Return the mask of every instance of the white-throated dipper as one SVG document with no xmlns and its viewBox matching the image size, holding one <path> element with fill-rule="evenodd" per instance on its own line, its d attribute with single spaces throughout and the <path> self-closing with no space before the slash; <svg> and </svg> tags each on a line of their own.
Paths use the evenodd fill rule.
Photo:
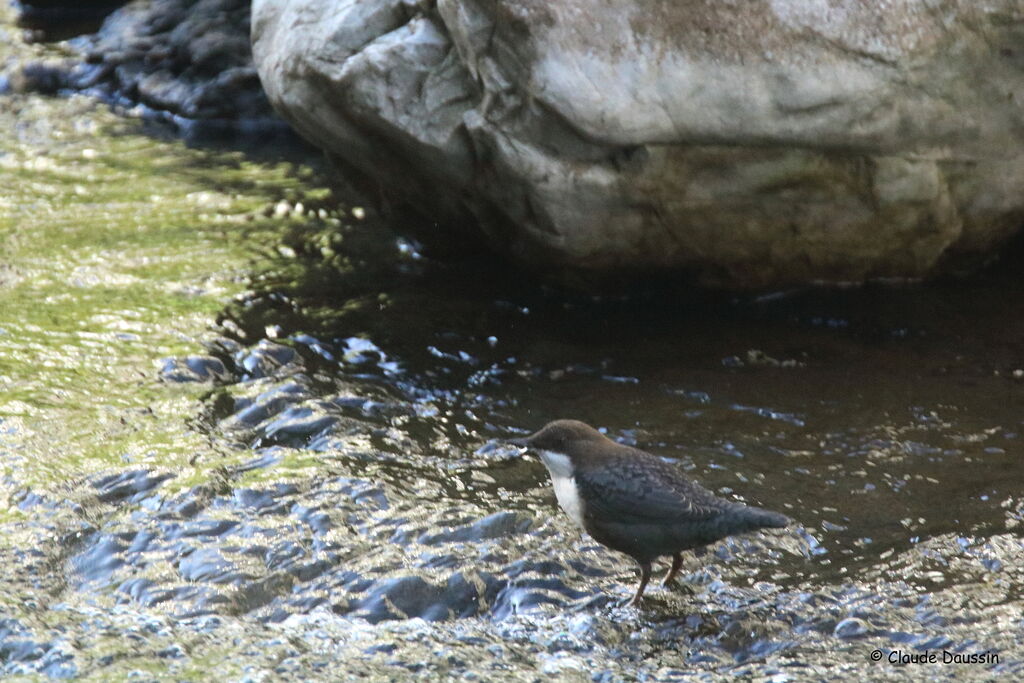
<svg viewBox="0 0 1024 683">
<path fill-rule="evenodd" d="M 728 536 L 765 528 L 783 528 L 791 522 L 782 514 L 721 499 L 686 477 L 676 468 L 657 457 L 641 450 L 617 443 L 585 423 L 574 420 L 558 420 L 549 423 L 533 435 L 509 442 L 537 451 L 550 474 L 559 505 L 575 523 L 601 544 L 631 556 L 638 562 L 641 572 L 640 583 L 630 605 L 638 604 L 650 579 L 652 561 L 658 557 L 672 556 L 672 564 L 662 583 L 666 586 L 674 579 L 682 564 L 682 551 L 701 548 Z"/>
</svg>

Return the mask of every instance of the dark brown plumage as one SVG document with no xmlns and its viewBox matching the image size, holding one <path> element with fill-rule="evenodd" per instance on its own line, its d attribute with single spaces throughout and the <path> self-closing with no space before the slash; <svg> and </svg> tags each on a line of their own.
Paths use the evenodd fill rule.
<svg viewBox="0 0 1024 683">
<path fill-rule="evenodd" d="M 532 436 L 513 442 L 537 451 L 550 472 L 560 506 L 599 543 L 633 557 L 641 567 L 641 581 L 630 605 L 639 603 L 650 577 L 652 560 L 671 555 L 672 565 L 663 582 L 669 584 L 680 569 L 683 551 L 700 548 L 726 537 L 763 528 L 782 528 L 791 522 L 782 514 L 721 499 L 686 477 L 676 468 L 649 453 L 617 443 L 586 424 L 575 420 L 559 420 L 550 423 Z"/>
</svg>

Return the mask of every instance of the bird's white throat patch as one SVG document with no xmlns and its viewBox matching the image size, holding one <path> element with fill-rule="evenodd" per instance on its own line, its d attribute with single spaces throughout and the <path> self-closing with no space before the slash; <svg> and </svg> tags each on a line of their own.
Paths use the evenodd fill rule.
<svg viewBox="0 0 1024 683">
<path fill-rule="evenodd" d="M 583 527 L 583 506 L 573 474 L 573 469 L 571 461 L 567 455 L 551 451 L 540 450 L 539 454 L 551 477 L 557 501 L 561 507 L 566 513 L 578 526 Z"/>
</svg>

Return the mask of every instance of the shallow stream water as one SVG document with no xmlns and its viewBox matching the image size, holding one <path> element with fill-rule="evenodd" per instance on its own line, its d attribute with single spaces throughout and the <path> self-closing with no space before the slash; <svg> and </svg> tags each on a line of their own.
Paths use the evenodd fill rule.
<svg viewBox="0 0 1024 683">
<path fill-rule="evenodd" d="M 587 298 L 541 287 L 528 275 L 482 260 L 435 263 L 353 196 L 331 186 L 329 174 L 296 146 L 186 144 L 173 132 L 80 96 L 5 95 L 0 101 L 0 485 L 0 674 L 107 679 L 238 680 L 456 678 L 495 680 L 674 680 L 742 675 L 774 680 L 1019 677 L 1024 669 L 1021 431 L 1024 427 L 1024 287 L 1009 263 L 962 283 L 783 293 L 755 297 L 699 296 L 662 285 L 616 300 Z M 575 417 L 670 460 L 720 494 L 784 512 L 798 521 L 791 529 L 731 539 L 686 562 L 679 586 L 651 588 L 641 609 L 623 607 L 637 581 L 633 563 L 582 536 L 556 506 L 543 465 L 501 444 L 556 417 Z"/>
</svg>

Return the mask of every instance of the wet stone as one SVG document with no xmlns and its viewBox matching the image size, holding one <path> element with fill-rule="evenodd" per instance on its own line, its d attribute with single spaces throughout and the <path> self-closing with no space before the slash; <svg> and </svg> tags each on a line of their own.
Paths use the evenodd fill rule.
<svg viewBox="0 0 1024 683">
<path fill-rule="evenodd" d="M 153 602 L 146 597 L 150 595 L 155 584 L 152 580 L 143 578 L 133 578 L 124 582 L 117 588 L 118 592 L 122 593 L 126 595 L 136 602 L 145 603 Z"/>
<path fill-rule="evenodd" d="M 232 357 L 242 351 L 243 346 L 234 340 L 223 336 L 201 341 L 203 347 L 210 355 L 218 357 Z"/>
<path fill-rule="evenodd" d="M 272 446 L 258 451 L 260 455 L 233 468 L 234 472 L 238 473 L 267 468 L 279 463 L 286 453 L 278 447 Z"/>
<path fill-rule="evenodd" d="M 937 635 L 917 644 L 917 648 L 924 650 L 940 650 L 950 649 L 954 642 L 952 639 L 944 635 Z"/>
<path fill-rule="evenodd" d="M 558 576 L 566 573 L 567 568 L 558 561 L 552 560 L 520 559 L 505 568 L 506 575 L 513 578 L 517 578 L 527 575 L 543 575 Z"/>
<path fill-rule="evenodd" d="M 278 375 L 287 372 L 289 368 L 298 358 L 298 354 L 292 348 L 263 339 L 254 348 L 238 351 L 234 357 L 234 362 L 242 374 L 243 381 Z"/>
<path fill-rule="evenodd" d="M 329 513 L 299 505 L 296 505 L 292 511 L 298 519 L 307 524 L 314 533 L 318 535 L 322 535 L 334 528 L 334 524 Z"/>
<path fill-rule="evenodd" d="M 201 548 L 190 553 L 178 562 L 178 570 L 182 578 L 187 581 L 197 583 L 226 584 L 236 584 L 250 577 L 246 574 L 238 570 L 237 566 L 226 558 L 220 550 L 213 548 Z"/>
<path fill-rule="evenodd" d="M 453 618 L 462 618 L 476 614 L 482 605 L 488 602 L 487 597 L 496 595 L 500 588 L 492 577 L 474 576 L 472 581 L 466 579 L 460 572 L 451 576 L 444 586 L 433 585 L 417 575 L 384 580 L 368 591 L 369 595 L 359 603 L 359 614 L 372 623 L 393 619 L 421 618 L 427 621 L 441 621 Z"/>
<path fill-rule="evenodd" d="M 441 543 L 455 543 L 476 542 L 507 537 L 527 532 L 532 524 L 531 520 L 512 512 L 498 512 L 472 524 L 436 534 L 420 536 L 418 542 L 425 545 L 433 545 Z"/>
<path fill-rule="evenodd" d="M 335 355 L 328 348 L 328 346 L 319 340 L 307 334 L 300 334 L 291 337 L 292 341 L 299 343 L 305 346 L 315 353 L 323 359 L 329 362 L 335 362 Z"/>
<path fill-rule="evenodd" d="M 74 653 L 68 645 L 68 650 L 61 650 L 56 647 L 52 648 L 45 653 L 37 666 L 39 671 L 50 678 L 59 679 L 67 679 L 76 677 L 78 673 L 78 669 L 74 662 Z"/>
<path fill-rule="evenodd" d="M 17 507 L 23 511 L 27 511 L 37 506 L 53 509 L 57 507 L 57 503 L 53 502 L 42 496 L 34 492 L 29 491 L 25 491 L 19 496 L 12 496 L 12 501 L 16 500 Z"/>
<path fill-rule="evenodd" d="M 46 648 L 41 644 L 30 639 L 32 631 L 13 618 L 0 619 L 0 662 L 13 662 L 38 659 L 44 652 Z"/>
<path fill-rule="evenodd" d="M 103 476 L 93 480 L 92 485 L 97 489 L 97 496 L 100 501 L 106 503 L 114 503 L 123 501 L 136 502 L 151 492 L 162 483 L 174 477 L 169 473 L 155 473 L 145 470 L 133 470 Z"/>
<path fill-rule="evenodd" d="M 221 422 L 227 429 L 243 427 L 255 427 L 267 419 L 277 415 L 288 406 L 305 400 L 309 395 L 307 389 L 299 383 L 291 382 L 282 385 L 273 387 L 259 394 L 253 399 L 240 399 L 236 405 L 236 412 Z"/>
<path fill-rule="evenodd" d="M 82 582 L 106 582 L 113 573 L 125 564 L 121 555 L 127 548 L 126 544 L 113 536 L 102 535 L 99 539 L 89 543 L 87 550 L 75 557 L 72 563 L 74 574 L 78 576 Z"/>
<path fill-rule="evenodd" d="M 228 370 L 220 359 L 209 356 L 189 356 L 182 358 L 173 358 L 165 359 L 160 372 L 160 376 L 164 381 L 181 383 L 190 382 L 200 383 L 227 379 L 229 375 Z"/>
<path fill-rule="evenodd" d="M 155 531 L 143 529 L 137 532 L 130 540 L 130 544 L 126 549 L 126 553 L 130 554 L 144 552 L 152 541 L 157 537 Z"/>
<path fill-rule="evenodd" d="M 305 549 L 296 543 L 289 541 L 283 541 L 273 548 L 266 551 L 263 555 L 263 561 L 267 569 L 271 571 L 287 570 L 293 567 L 301 560 L 307 557 Z"/>
<path fill-rule="evenodd" d="M 364 418 L 377 421 L 383 418 L 393 418 L 412 414 L 412 409 L 408 406 L 394 402 L 385 402 L 362 397 L 344 396 L 337 396 L 329 399 L 330 403 L 340 409 L 342 414 L 354 418 Z"/>
<path fill-rule="evenodd" d="M 201 519 L 193 522 L 187 522 L 179 524 L 175 523 L 166 524 L 162 528 L 164 538 L 168 540 L 193 537 L 218 537 L 227 534 L 238 526 L 238 522 L 234 520 L 223 519 L 219 520 L 209 519 Z"/>
<path fill-rule="evenodd" d="M 298 489 L 294 485 L 286 484 L 279 484 L 270 489 L 241 489 L 235 490 L 232 496 L 232 502 L 234 506 L 250 509 L 261 514 L 283 512 L 290 504 L 290 500 L 280 500 L 296 493 Z"/>
<path fill-rule="evenodd" d="M 284 445 L 301 446 L 308 440 L 329 431 L 339 422 L 339 418 L 333 415 L 324 414 L 318 406 L 302 405 L 289 408 L 267 424 L 261 427 L 265 440 Z"/>
<path fill-rule="evenodd" d="M 156 655 L 161 658 L 166 658 L 179 659 L 186 656 L 186 651 L 182 646 L 175 643 L 168 647 L 158 651 Z"/>
<path fill-rule="evenodd" d="M 342 341 L 343 349 L 342 355 L 344 362 L 352 364 L 381 363 L 387 360 L 386 354 L 375 344 L 371 340 L 359 337 L 351 337 Z"/>
<path fill-rule="evenodd" d="M 533 611 L 544 605 L 552 605 L 556 607 L 564 607 L 564 602 L 546 592 L 532 589 L 518 585 L 509 585 L 498 594 L 492 607 L 491 612 L 492 619 L 503 620 L 519 614 Z"/>
</svg>

